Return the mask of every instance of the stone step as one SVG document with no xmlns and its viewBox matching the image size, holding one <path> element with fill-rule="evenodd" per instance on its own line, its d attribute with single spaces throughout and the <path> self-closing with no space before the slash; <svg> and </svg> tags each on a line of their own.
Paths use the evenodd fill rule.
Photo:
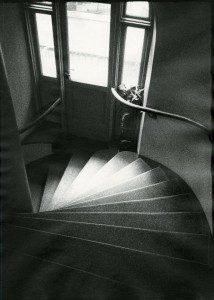
<svg viewBox="0 0 214 300">
<path fill-rule="evenodd" d="M 179 179 L 175 179 L 171 180 L 166 180 L 166 181 L 150 185 L 146 187 L 131 190 L 124 192 L 117 193 L 112 195 L 95 199 L 88 201 L 84 201 L 84 198 L 81 203 L 78 203 L 64 207 L 64 209 L 77 207 L 94 205 L 107 204 L 120 202 L 124 202 L 134 200 L 162 197 L 175 195 L 183 193 L 185 193 L 185 190 L 183 188 Z"/>
<path fill-rule="evenodd" d="M 10 249 L 25 253 L 25 255 L 37 258 L 42 260 L 44 265 L 45 275 L 47 270 L 45 261 L 47 261 L 82 272 L 88 273 L 87 282 L 88 283 L 91 275 L 99 277 L 107 277 L 129 286 L 133 286 L 144 290 L 145 288 L 163 296 L 161 299 L 174 299 L 173 295 L 181 295 L 183 290 L 186 292 L 191 291 L 188 298 L 175 298 L 178 299 L 196 299 L 195 294 L 196 291 L 201 292 L 208 289 L 212 289 L 213 285 L 212 277 L 208 272 L 207 266 L 185 260 L 138 251 L 133 250 L 126 248 L 67 236 L 43 231 L 11 226 L 10 232 L 8 229 L 9 236 L 14 235 L 14 242 L 11 244 Z M 63 277 L 65 276 L 66 268 L 63 271 Z M 27 262 L 27 258 L 23 261 Z M 136 299 L 144 299 L 143 297 Z M 59 277 L 57 272 L 57 278 Z"/>
<path fill-rule="evenodd" d="M 62 197 L 63 193 L 66 191 L 76 178 L 83 168 L 91 156 L 91 152 L 80 151 L 76 153 L 74 153 L 71 157 L 71 158 L 57 187 L 50 203 L 49 208 L 48 210 L 52 210 L 59 206 L 61 204 L 66 205 Z"/>
<path fill-rule="evenodd" d="M 165 174 L 160 167 L 151 170 L 143 173 L 139 175 L 124 181 L 120 183 L 116 182 L 116 185 L 112 184 L 112 187 L 108 188 L 108 180 L 106 183 L 106 187 L 103 191 L 96 193 L 96 189 L 94 189 L 94 195 L 93 193 L 90 195 L 85 197 L 78 200 L 79 201 L 72 202 L 72 204 L 80 203 L 84 201 L 84 202 L 103 197 L 108 197 L 117 193 L 125 192 L 131 190 L 141 188 L 160 182 L 167 180 L 167 178 Z M 90 190 L 89 193 L 90 194 Z"/>
<path fill-rule="evenodd" d="M 75 198 L 80 194 L 82 193 L 82 191 L 90 180 L 94 177 L 99 170 L 105 166 L 108 161 L 112 159 L 116 154 L 116 150 L 103 149 L 105 150 L 101 150 L 94 153 L 84 167 L 76 178 L 63 195 L 63 198 L 66 202 L 66 195 L 70 195 L 72 196 L 67 199 Z"/>
<path fill-rule="evenodd" d="M 188 260 L 206 264 L 208 259 L 207 255 L 208 239 L 207 235 L 186 233 L 171 232 L 143 229 L 137 229 L 128 227 L 96 224 L 89 223 L 54 220 L 39 218 L 16 218 L 14 221 L 14 225 L 33 229 L 34 230 L 40 230 L 62 235 L 104 243 L 127 248 L 139 251 L 146 252 Z"/>
<path fill-rule="evenodd" d="M 205 233 L 205 222 L 204 217 L 201 213 L 185 212 L 159 213 L 145 213 L 133 212 L 135 213 L 127 212 L 47 212 L 42 214 L 35 214 L 29 217 L 51 220 L 68 221 L 82 223 L 86 223 L 121 226 L 136 228 L 156 230 L 172 232 L 195 233 L 201 234 Z M 17 217 L 23 218 L 27 218 L 29 216 L 18 215 Z"/>
<path fill-rule="evenodd" d="M 82 198 L 87 197 L 91 195 L 98 194 L 98 193 L 106 190 L 123 183 L 128 181 L 128 180 L 132 179 L 138 175 L 139 175 L 148 171 L 151 170 L 151 169 L 148 164 L 147 164 L 141 159 L 139 158 L 134 161 L 111 176 L 109 177 L 101 183 L 100 184 L 88 189 L 87 192 L 83 193 L 79 199 L 80 202 Z M 73 194 L 71 190 L 69 190 L 62 196 L 64 197 L 69 201 L 75 197 L 74 192 Z M 76 200 L 72 200 L 73 203 Z"/>
<path fill-rule="evenodd" d="M 87 195 L 88 190 L 89 190 L 95 187 L 95 188 L 103 184 L 106 180 L 106 179 L 125 167 L 137 159 L 137 154 L 133 152 L 128 151 L 124 151 L 118 153 L 109 161 L 97 172 L 95 176 L 91 178 L 92 179 L 85 183 L 82 187 L 81 195 L 80 193 L 79 196 L 70 198 L 69 196 L 69 200 L 70 202 L 75 200 L 75 201 L 83 197 L 81 196 L 85 194 Z"/>
<path fill-rule="evenodd" d="M 118 202 L 106 204 L 93 205 L 85 206 L 83 205 L 75 208 L 66 209 L 66 211 L 75 212 L 200 212 L 201 210 L 199 206 L 198 202 L 192 194 L 178 194 L 180 195 L 167 196 L 156 198 L 147 199 L 139 200 L 133 200 L 122 202 Z"/>
</svg>

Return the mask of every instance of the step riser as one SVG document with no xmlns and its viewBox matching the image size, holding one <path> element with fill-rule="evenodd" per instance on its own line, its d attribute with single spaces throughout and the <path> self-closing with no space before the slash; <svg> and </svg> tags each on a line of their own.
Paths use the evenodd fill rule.
<svg viewBox="0 0 214 300">
<path fill-rule="evenodd" d="M 27 227 L 39 230 L 50 231 L 54 233 L 87 239 L 129 248 L 141 251 L 144 251 L 168 256 L 196 261 L 203 263 L 207 263 L 207 237 L 203 235 L 196 235 L 177 233 L 160 232 L 147 230 L 140 230 L 129 228 L 80 223 L 74 223 L 58 221 L 38 219 L 24 219 L 18 218 L 15 221 L 15 225 Z"/>
<path fill-rule="evenodd" d="M 178 181 L 165 181 L 167 182 L 163 182 L 140 189 L 138 189 L 112 195 L 108 197 L 99 198 L 94 200 L 88 201 L 83 201 L 80 203 L 75 204 L 71 205 L 67 208 L 79 207 L 85 205 L 83 206 L 93 205 L 106 204 L 118 202 L 124 202 L 132 200 L 144 199 L 160 197 L 169 196 L 179 194 L 183 192 L 183 191 L 178 188 L 176 182 Z"/>
<path fill-rule="evenodd" d="M 84 198 L 74 202 L 72 204 L 78 203 L 84 201 L 90 201 L 98 198 L 105 197 L 113 195 L 117 193 L 125 192 L 131 190 L 140 188 L 144 187 L 167 180 L 167 178 L 163 171 L 159 168 L 157 168 L 150 171 L 144 173 L 125 182 L 115 186 L 111 188 L 108 188 L 108 182 L 106 183 L 107 187 L 104 191 L 99 193 L 95 193 L 90 196 Z"/>
<path fill-rule="evenodd" d="M 120 226 L 136 228 L 156 230 L 174 232 L 195 233 L 200 234 L 204 233 L 202 222 L 202 217 L 200 213 L 192 214 L 193 213 L 163 214 L 146 214 L 132 213 L 134 214 L 126 213 L 75 213 L 70 212 L 66 213 L 47 213 L 33 216 L 36 218 L 52 219 L 56 220 L 78 222 L 101 224 Z"/>
<path fill-rule="evenodd" d="M 141 287 L 145 286 L 150 287 L 153 291 L 157 291 L 161 288 L 168 289 L 169 285 L 171 289 L 181 288 L 191 283 L 191 286 L 197 287 L 198 282 L 197 277 L 197 265 L 189 263 L 147 254 L 138 253 L 105 245 L 59 236 L 16 228 L 12 228 L 12 232 L 15 233 L 17 240 L 16 246 L 13 244 L 12 246 L 27 254 L 35 256 L 86 271 L 93 272 L 99 276 L 106 276 L 115 280 L 118 280 L 126 284 Z"/>
</svg>

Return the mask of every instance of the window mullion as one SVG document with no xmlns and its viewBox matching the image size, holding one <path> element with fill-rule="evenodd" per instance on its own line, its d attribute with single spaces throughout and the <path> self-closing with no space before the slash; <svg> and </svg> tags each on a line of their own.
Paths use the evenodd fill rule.
<svg viewBox="0 0 214 300">
<path fill-rule="evenodd" d="M 40 75 L 42 72 L 41 59 L 40 55 L 39 46 L 38 31 L 36 23 L 36 12 L 32 11 L 31 13 L 30 11 L 31 17 L 31 23 L 32 33 L 35 38 L 34 41 L 34 47 L 36 59 L 38 63 L 37 64 L 38 78 L 40 79 L 39 73 Z"/>
<path fill-rule="evenodd" d="M 59 95 L 61 99 L 62 103 L 62 112 L 61 116 L 62 124 L 62 129 L 66 131 L 67 129 L 65 119 L 65 82 L 64 75 L 65 71 L 64 69 L 65 65 L 64 60 L 66 59 L 64 54 L 63 53 L 65 38 L 64 33 L 66 24 L 61 21 L 65 19 L 65 4 L 63 1 L 62 3 L 54 2 L 53 5 L 53 13 L 52 17 L 53 29 L 54 40 L 55 50 L 56 63 L 58 78 Z"/>
<path fill-rule="evenodd" d="M 109 58 L 109 85 L 112 86 L 116 86 L 118 81 L 118 75 L 119 59 L 120 47 L 120 34 L 121 36 L 120 28 L 119 16 L 120 17 L 119 3 L 116 3 L 116 2 L 111 4 L 111 18 L 110 33 L 110 37 Z"/>
<path fill-rule="evenodd" d="M 26 5 L 24 5 L 25 18 L 27 30 L 27 34 L 29 43 L 30 52 L 31 56 L 31 60 L 33 72 L 34 83 L 34 87 L 36 102 L 36 110 L 39 111 L 41 106 L 41 96 L 39 86 L 39 81 L 40 65 L 38 49 L 38 39 L 35 40 L 36 25 L 35 18 L 35 17 L 31 10 L 30 11 Z"/>
<path fill-rule="evenodd" d="M 125 24 L 121 24 L 120 37 L 120 50 L 119 59 L 118 76 L 118 83 L 119 85 L 122 81 L 122 76 L 124 67 L 124 63 L 125 47 L 126 38 L 127 26 Z"/>
<path fill-rule="evenodd" d="M 149 46 L 150 42 L 151 34 L 150 35 L 151 30 L 145 30 L 144 44 L 143 47 L 142 51 L 141 64 L 139 76 L 139 80 L 138 83 L 140 87 L 143 87 L 144 85 L 146 73 L 146 71 L 149 53 Z"/>
</svg>

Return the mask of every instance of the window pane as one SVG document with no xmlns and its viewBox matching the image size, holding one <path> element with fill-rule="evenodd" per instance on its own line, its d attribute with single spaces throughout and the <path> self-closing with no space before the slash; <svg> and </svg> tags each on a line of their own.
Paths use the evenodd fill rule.
<svg viewBox="0 0 214 300">
<path fill-rule="evenodd" d="M 67 5 L 68 29 L 70 65 L 70 78 L 74 81 L 103 86 L 107 86 L 108 82 L 108 72 L 109 50 L 110 20 L 110 5 L 108 4 L 87 2 L 69 2 Z"/>
<path fill-rule="evenodd" d="M 144 1 L 138 1 L 134 2 L 136 1 L 132 2 L 127 2 L 126 7 L 126 15 L 139 18 L 148 18 L 149 16 L 149 3 Z"/>
<path fill-rule="evenodd" d="M 130 87 L 138 84 L 138 83 L 141 61 L 143 47 L 145 30 L 141 28 L 127 27 L 125 43 L 124 55 L 123 68 L 122 79 L 122 83 L 126 85 L 126 87 Z"/>
<path fill-rule="evenodd" d="M 40 53 L 42 72 L 43 76 L 56 77 L 56 68 L 55 55 L 54 46 L 53 35 L 52 22 L 51 15 L 47 14 L 44 14 L 36 13 L 36 21 L 37 25 L 38 37 Z"/>
</svg>

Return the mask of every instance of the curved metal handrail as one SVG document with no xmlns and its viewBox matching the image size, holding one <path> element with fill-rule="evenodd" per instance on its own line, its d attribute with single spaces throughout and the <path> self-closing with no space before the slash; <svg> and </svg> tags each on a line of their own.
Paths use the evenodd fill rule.
<svg viewBox="0 0 214 300">
<path fill-rule="evenodd" d="M 35 126 L 43 119 L 54 110 L 56 106 L 58 106 L 61 102 L 61 98 L 59 98 L 52 104 L 51 105 L 45 112 L 44 112 L 38 117 L 33 121 L 27 124 L 25 127 L 18 129 L 19 134 L 21 134 L 25 132 L 34 126 Z"/>
<path fill-rule="evenodd" d="M 115 88 L 111 88 L 111 91 L 114 97 L 120 102 L 125 105 L 135 109 L 141 112 L 143 112 L 154 115 L 159 115 L 170 118 L 179 120 L 192 125 L 201 129 L 205 132 L 210 136 L 211 133 L 209 129 L 205 126 L 198 122 L 192 120 L 192 119 L 179 115 L 159 110 L 146 107 L 134 104 L 123 99 L 118 93 Z"/>
</svg>

